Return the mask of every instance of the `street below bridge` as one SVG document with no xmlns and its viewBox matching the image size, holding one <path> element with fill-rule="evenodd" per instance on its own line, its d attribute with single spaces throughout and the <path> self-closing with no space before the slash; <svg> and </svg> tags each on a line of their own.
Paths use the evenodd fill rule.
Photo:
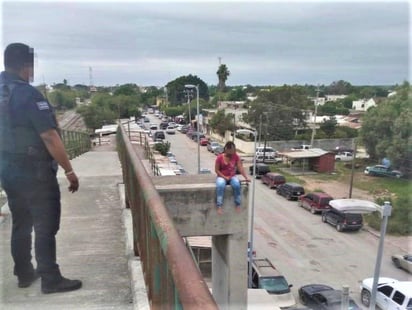
<svg viewBox="0 0 412 310">
<path fill-rule="evenodd" d="M 259 180 L 256 180 L 254 236 L 254 247 L 258 258 L 268 258 L 293 286 L 292 292 L 299 303 L 298 288 L 304 285 L 315 283 L 328 285 L 341 290 L 343 285 L 349 285 L 351 297 L 361 306 L 359 284 L 362 279 L 373 276 L 379 238 L 368 229 L 362 229 L 357 232 L 337 232 L 335 228 L 327 224 L 323 223 L 319 214 L 314 215 L 297 205 L 297 201 L 289 201 L 276 194 L 276 190 L 270 189 Z M 166 140 L 171 142 L 171 150 L 175 155 L 178 162 L 190 174 L 197 174 L 197 144 L 184 134 L 177 131 L 175 135 L 166 135 Z M 412 280 L 411 275 L 393 265 L 391 258 L 392 254 L 406 253 L 411 247 L 409 242 L 402 243 L 395 237 L 386 235 L 380 275 L 401 280 Z M 207 151 L 206 147 L 200 146 L 200 168 L 209 168 L 214 175 L 214 163 L 216 156 Z M 250 163 L 244 163 L 247 170 Z M 151 116 L 154 123 L 155 118 Z"/>
</svg>

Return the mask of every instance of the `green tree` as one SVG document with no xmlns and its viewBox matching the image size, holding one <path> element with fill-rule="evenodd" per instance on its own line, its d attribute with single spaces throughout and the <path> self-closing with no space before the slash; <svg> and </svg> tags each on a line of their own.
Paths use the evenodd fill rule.
<svg viewBox="0 0 412 310">
<path fill-rule="evenodd" d="M 133 96 L 137 96 L 138 92 L 137 90 L 137 86 L 134 84 L 125 84 L 120 86 L 114 91 L 113 95 L 115 96 L 120 95 Z"/>
<path fill-rule="evenodd" d="M 245 89 L 244 91 L 242 87 L 235 87 L 237 88 L 232 88 L 227 94 L 225 97 L 225 100 L 232 101 L 242 101 L 246 100 L 246 94 Z"/>
<path fill-rule="evenodd" d="M 327 120 L 323 120 L 323 121 L 320 125 L 320 130 L 321 130 L 325 133 L 328 138 L 331 138 L 334 134 L 336 130 L 337 122 L 336 117 L 329 117 L 331 118 Z"/>
<path fill-rule="evenodd" d="M 382 102 L 376 107 L 369 109 L 365 114 L 362 120 L 361 136 L 366 149 L 371 158 L 375 160 L 383 159 L 385 157 L 391 159 L 392 163 L 395 167 L 408 168 L 410 164 L 411 151 L 410 142 L 412 111 L 411 112 L 412 102 L 412 90 L 410 84 L 406 82 L 397 89 L 397 95 L 391 97 Z"/>
<path fill-rule="evenodd" d="M 193 85 L 199 85 L 199 97 L 207 101 L 209 100 L 209 92 L 207 84 L 202 80 L 198 77 L 193 75 L 189 75 L 187 76 L 182 76 L 174 80 L 169 82 L 166 86 L 168 91 L 168 96 L 169 104 L 174 105 L 180 105 L 187 102 L 187 94 L 190 93 L 190 99 L 195 99 L 197 95 L 195 89 L 186 89 L 184 86 L 188 84 Z"/>
<path fill-rule="evenodd" d="M 350 113 L 349 109 L 345 107 L 339 102 L 327 102 L 323 105 L 318 106 L 318 115 L 321 116 L 325 115 L 329 116 L 340 115 L 347 115 Z"/>
<path fill-rule="evenodd" d="M 327 94 L 340 95 L 344 95 L 352 93 L 354 88 L 353 87 L 349 82 L 342 80 L 338 80 L 340 81 L 335 81 L 331 83 L 327 88 L 326 86 L 326 92 Z"/>
<path fill-rule="evenodd" d="M 67 109 L 71 109 L 75 107 L 76 107 L 76 93 L 73 91 L 69 89 L 70 90 L 55 90 L 52 92 L 48 93 L 48 99 L 53 106 L 58 110 Z"/>
<path fill-rule="evenodd" d="M 250 124 L 257 129 L 262 128 L 262 134 L 266 136 L 268 140 L 288 140 L 293 139 L 297 128 L 306 128 L 305 116 L 302 112 L 303 109 L 313 105 L 307 97 L 307 93 L 302 87 L 294 86 L 285 86 L 275 87 L 268 91 L 260 91 L 256 100 L 251 103 L 248 113 L 243 116 L 244 121 Z"/>
<path fill-rule="evenodd" d="M 226 87 L 226 83 L 225 85 L 227 79 L 230 74 L 230 72 L 227 67 L 226 64 L 221 64 L 218 69 L 216 73 L 218 76 L 218 89 L 221 91 L 225 91 Z"/>
<path fill-rule="evenodd" d="M 216 114 L 214 115 L 210 121 L 210 125 L 213 129 L 213 130 L 219 134 L 219 135 L 224 136 L 226 131 L 228 130 L 232 130 L 232 132 L 234 128 L 233 125 L 233 114 L 225 114 L 225 110 L 223 108 L 222 110 L 218 110 Z"/>
</svg>

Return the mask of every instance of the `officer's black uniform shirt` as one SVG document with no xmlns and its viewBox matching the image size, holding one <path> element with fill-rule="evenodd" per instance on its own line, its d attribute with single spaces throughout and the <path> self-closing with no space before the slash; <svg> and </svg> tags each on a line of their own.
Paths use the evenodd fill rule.
<svg viewBox="0 0 412 310">
<path fill-rule="evenodd" d="M 26 152 L 26 147 L 33 146 L 44 152 L 48 152 L 40 136 L 40 134 L 50 129 L 57 129 L 57 125 L 53 108 L 38 90 L 14 74 L 5 71 L 0 74 L 0 83 L 13 86 L 9 101 L 9 112 L 10 122 L 12 129 L 14 142 L 14 150 L 12 146 L 7 152 L 20 154 Z"/>
</svg>

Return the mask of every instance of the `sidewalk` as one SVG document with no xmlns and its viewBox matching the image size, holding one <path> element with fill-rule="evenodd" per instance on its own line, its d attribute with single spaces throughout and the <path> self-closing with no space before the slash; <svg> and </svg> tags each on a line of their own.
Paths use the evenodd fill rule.
<svg viewBox="0 0 412 310">
<path fill-rule="evenodd" d="M 128 217 L 122 203 L 118 185 L 122 183 L 121 168 L 117 153 L 112 149 L 106 148 L 85 153 L 72 161 L 73 167 L 79 177 L 80 183 L 79 192 L 72 194 L 67 191 L 68 184 L 61 170 L 58 175 L 62 196 L 62 216 L 60 230 L 57 235 L 57 259 L 63 275 L 69 278 L 83 280 L 83 286 L 80 290 L 71 292 L 45 295 L 40 292 L 40 281 L 36 281 L 31 287 L 23 289 L 17 287 L 17 279 L 13 274 L 13 264 L 10 253 L 10 233 L 11 219 L 6 207 L 1 210 L 6 214 L 0 227 L 0 309 L 58 310 L 73 309 L 118 309 L 123 310 L 136 308 L 132 301 L 136 291 L 131 285 L 131 279 L 137 276 L 129 273 L 129 266 L 133 266 L 133 261 L 139 265 L 134 265 L 134 271 L 140 267 L 138 261 L 127 247 L 127 236 L 125 228 L 129 225 L 124 220 Z"/>
</svg>

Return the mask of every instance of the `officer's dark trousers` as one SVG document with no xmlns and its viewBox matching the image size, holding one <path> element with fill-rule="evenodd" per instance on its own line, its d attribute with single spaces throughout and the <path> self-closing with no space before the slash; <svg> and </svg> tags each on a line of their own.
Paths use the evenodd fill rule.
<svg viewBox="0 0 412 310">
<path fill-rule="evenodd" d="M 12 216 L 11 253 L 15 262 L 14 274 L 21 278 L 28 278 L 34 271 L 31 261 L 32 231 L 34 227 L 35 237 L 35 255 L 37 263 L 37 271 L 42 278 L 42 284 L 58 281 L 61 277 L 58 264 L 56 262 L 56 241 L 55 237 L 59 228 L 61 207 L 60 204 L 60 191 L 56 176 L 56 169 L 52 167 L 52 163 L 49 161 L 32 162 L 12 161 L 7 163 L 2 170 L 1 177 L 2 185 L 8 197 L 8 202 Z"/>
</svg>

